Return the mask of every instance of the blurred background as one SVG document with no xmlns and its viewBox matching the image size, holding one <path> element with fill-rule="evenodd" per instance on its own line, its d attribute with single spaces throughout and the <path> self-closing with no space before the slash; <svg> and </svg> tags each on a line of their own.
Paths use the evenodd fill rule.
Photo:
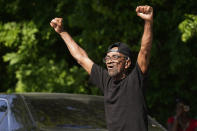
<svg viewBox="0 0 197 131">
<path fill-rule="evenodd" d="M 151 61 L 149 71 L 148 87 L 146 93 L 147 104 L 150 110 L 150 114 L 161 123 L 165 125 L 168 117 L 174 114 L 175 101 L 178 96 L 188 100 L 191 106 L 191 116 L 197 118 L 197 31 L 197 1 L 195 0 L 140 0 L 115 0 L 111 1 L 101 0 L 11 0 L 0 0 L 0 92 L 5 92 L 9 93 L 16 92 L 61 92 L 87 94 L 102 95 L 98 89 L 88 84 L 88 75 L 77 63 L 72 57 L 68 51 L 63 41 L 49 25 L 50 21 L 55 17 L 62 17 L 64 20 L 64 27 L 72 36 L 79 45 L 86 50 L 89 56 L 94 62 L 103 66 L 102 59 L 105 55 L 106 50 L 109 45 L 115 42 L 120 41 L 128 44 L 131 48 L 134 54 L 133 62 L 136 63 L 136 56 L 140 47 L 140 42 L 143 31 L 144 21 L 139 18 L 136 14 L 135 9 L 138 5 L 151 5 L 154 9 L 154 33 L 153 46 L 151 54 Z"/>
</svg>

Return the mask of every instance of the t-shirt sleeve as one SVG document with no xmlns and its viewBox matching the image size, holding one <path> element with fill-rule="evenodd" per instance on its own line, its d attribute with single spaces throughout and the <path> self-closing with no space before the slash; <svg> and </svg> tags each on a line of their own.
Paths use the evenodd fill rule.
<svg viewBox="0 0 197 131">
<path fill-rule="evenodd" d="M 139 81 L 139 85 L 140 83 L 139 87 L 144 88 L 147 83 L 146 84 L 147 80 L 148 72 L 147 74 L 148 71 L 145 73 L 142 72 L 140 67 L 139 66 L 139 65 L 136 61 L 136 64 L 133 70 L 133 73 L 130 74 L 132 78 L 133 77 L 137 77 Z"/>
<path fill-rule="evenodd" d="M 172 124 L 174 122 L 174 118 L 173 117 L 169 117 L 167 121 L 167 123 Z"/>
<path fill-rule="evenodd" d="M 138 63 L 136 61 L 136 67 L 135 67 L 137 71 L 141 78 L 144 78 L 142 79 L 146 78 L 148 73 L 146 72 L 148 72 L 147 70 L 144 74 L 142 71 Z"/>
<path fill-rule="evenodd" d="M 103 91 L 105 86 L 104 85 L 104 84 L 106 80 L 108 75 L 107 76 L 107 71 L 105 70 L 101 67 L 96 64 L 93 64 L 93 65 L 90 76 L 89 82 L 93 84 L 94 85 L 95 85 L 102 90 L 103 93 Z"/>
</svg>

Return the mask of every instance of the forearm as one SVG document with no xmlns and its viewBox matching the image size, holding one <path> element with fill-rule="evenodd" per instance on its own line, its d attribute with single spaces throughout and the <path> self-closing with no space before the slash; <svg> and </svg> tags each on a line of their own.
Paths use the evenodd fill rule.
<svg viewBox="0 0 197 131">
<path fill-rule="evenodd" d="M 152 44 L 153 34 L 152 30 L 153 26 L 153 22 L 151 21 L 145 21 L 144 30 L 141 42 L 141 47 L 140 51 L 144 53 L 142 54 L 146 53 L 144 54 L 149 55 L 151 50 Z"/>
<path fill-rule="evenodd" d="M 61 32 L 60 35 L 61 37 L 64 41 L 72 56 L 80 63 L 80 60 L 84 57 L 88 57 L 86 52 L 76 43 L 68 33 L 64 31 L 65 32 Z"/>
<path fill-rule="evenodd" d="M 143 73 L 145 73 L 147 70 L 149 64 L 150 58 L 150 53 L 152 45 L 152 41 L 153 37 L 152 29 L 153 23 L 151 22 L 145 22 L 144 29 L 144 31 L 141 42 L 141 47 L 138 55 L 138 59 L 137 60 L 140 67 Z"/>
<path fill-rule="evenodd" d="M 179 121 L 175 120 L 172 126 L 172 129 L 169 131 L 178 131 L 178 122 Z"/>
<path fill-rule="evenodd" d="M 71 54 L 77 61 L 88 73 L 89 74 L 91 73 L 92 65 L 93 65 L 93 61 L 90 59 L 89 58 L 86 52 L 76 43 L 68 33 L 63 31 L 64 32 L 59 33 L 61 37 L 64 41 L 68 49 Z"/>
</svg>

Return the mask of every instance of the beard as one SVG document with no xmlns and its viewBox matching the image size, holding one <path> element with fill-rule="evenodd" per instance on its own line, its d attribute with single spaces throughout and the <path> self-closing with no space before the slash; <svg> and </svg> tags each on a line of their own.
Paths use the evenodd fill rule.
<svg viewBox="0 0 197 131">
<path fill-rule="evenodd" d="M 118 75 L 119 73 L 119 71 L 117 70 L 112 69 L 108 70 L 108 72 L 109 76 L 114 77 Z"/>
<path fill-rule="evenodd" d="M 108 69 L 108 72 L 109 76 L 114 77 L 120 76 L 119 75 L 123 72 L 116 67 L 111 68 L 113 69 Z"/>
</svg>

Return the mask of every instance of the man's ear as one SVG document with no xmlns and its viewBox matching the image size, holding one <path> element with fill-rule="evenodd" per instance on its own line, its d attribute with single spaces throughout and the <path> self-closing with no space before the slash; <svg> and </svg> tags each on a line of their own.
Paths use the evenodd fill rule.
<svg viewBox="0 0 197 131">
<path fill-rule="evenodd" d="M 131 65 L 131 60 L 129 58 L 127 61 L 126 59 L 125 68 L 126 69 L 128 69 Z"/>
</svg>

